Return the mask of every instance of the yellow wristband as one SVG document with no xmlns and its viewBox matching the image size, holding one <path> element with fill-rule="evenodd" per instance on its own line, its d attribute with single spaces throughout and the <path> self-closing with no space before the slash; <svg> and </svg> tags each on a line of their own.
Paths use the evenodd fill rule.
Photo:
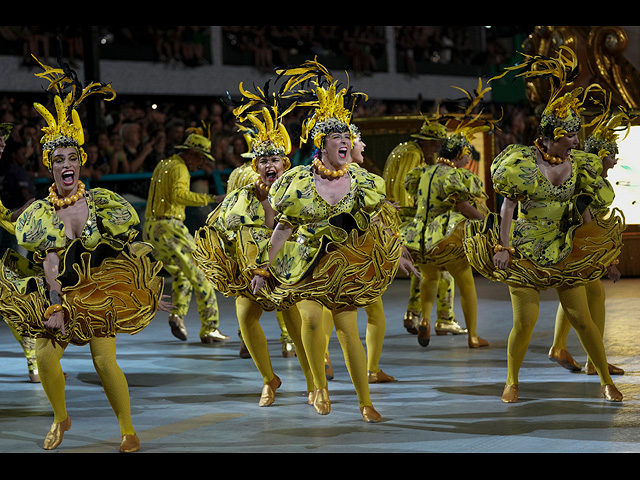
<svg viewBox="0 0 640 480">
<path fill-rule="evenodd" d="M 270 273 L 265 269 L 260 268 L 256 268 L 253 272 L 255 276 L 256 275 L 264 277 L 269 277 L 270 275 Z"/>
<path fill-rule="evenodd" d="M 515 248 L 513 247 L 505 247 L 499 244 L 496 244 L 494 248 L 494 253 L 498 253 L 498 252 L 506 250 L 511 254 L 515 253 Z"/>
<path fill-rule="evenodd" d="M 62 310 L 62 306 L 58 304 L 53 304 L 55 305 L 50 305 L 46 310 L 44 314 L 45 318 L 49 319 L 51 315 Z"/>
</svg>

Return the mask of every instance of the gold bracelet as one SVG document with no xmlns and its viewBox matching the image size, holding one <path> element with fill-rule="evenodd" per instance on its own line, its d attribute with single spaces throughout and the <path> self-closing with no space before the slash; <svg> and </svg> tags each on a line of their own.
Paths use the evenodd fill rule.
<svg viewBox="0 0 640 480">
<path fill-rule="evenodd" d="M 55 305 L 50 305 L 46 310 L 43 316 L 47 319 L 49 319 L 51 315 L 62 310 L 62 306 L 59 304 L 53 304 Z"/>
<path fill-rule="evenodd" d="M 614 259 L 610 264 L 610 266 L 617 265 L 621 262 L 620 261 L 619 259 Z"/>
<path fill-rule="evenodd" d="M 515 252 L 515 248 L 513 247 L 505 247 L 499 244 L 496 244 L 494 248 L 494 253 L 498 253 L 498 252 L 506 250 L 507 251 L 511 254 L 514 254 Z"/>
<path fill-rule="evenodd" d="M 268 278 L 270 275 L 270 274 L 267 269 L 257 268 L 256 269 L 255 268 L 253 272 L 255 276 L 256 275 Z"/>
</svg>

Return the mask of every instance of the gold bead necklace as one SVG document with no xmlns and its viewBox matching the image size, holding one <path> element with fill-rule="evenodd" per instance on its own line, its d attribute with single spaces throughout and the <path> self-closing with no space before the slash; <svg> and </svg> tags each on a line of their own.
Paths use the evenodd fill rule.
<svg viewBox="0 0 640 480">
<path fill-rule="evenodd" d="M 76 202 L 85 195 L 85 186 L 83 182 L 79 180 L 78 185 L 77 192 L 70 196 L 61 199 L 58 197 L 57 190 L 55 182 L 49 187 L 49 200 L 55 207 L 60 208 L 64 206 L 70 206 Z"/>
<path fill-rule="evenodd" d="M 457 166 L 450 160 L 442 157 L 438 157 L 438 163 L 443 163 L 452 167 L 453 168 L 457 168 Z"/>
<path fill-rule="evenodd" d="M 314 158 L 313 163 L 314 167 L 321 173 L 328 177 L 338 178 L 344 176 L 348 172 L 350 164 L 348 163 L 338 170 L 331 170 L 324 166 L 324 165 L 318 158 Z"/>
<path fill-rule="evenodd" d="M 543 157 L 545 161 L 555 165 L 561 164 L 565 162 L 569 157 L 563 158 L 556 156 L 550 155 L 552 154 L 547 153 L 546 149 L 542 143 L 542 139 L 539 137 L 534 140 L 534 144 Z"/>
<path fill-rule="evenodd" d="M 260 189 L 266 191 L 264 192 L 269 192 L 270 188 L 271 187 L 264 184 L 259 178 L 256 182 L 256 186 Z"/>
</svg>

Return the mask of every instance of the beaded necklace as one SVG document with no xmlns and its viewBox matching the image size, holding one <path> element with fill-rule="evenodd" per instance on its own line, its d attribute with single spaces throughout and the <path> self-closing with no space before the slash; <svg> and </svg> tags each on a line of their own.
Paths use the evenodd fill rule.
<svg viewBox="0 0 640 480">
<path fill-rule="evenodd" d="M 72 205 L 85 195 L 85 186 L 83 182 L 79 180 L 78 185 L 77 192 L 70 196 L 61 199 L 58 197 L 57 190 L 55 182 L 49 187 L 49 200 L 56 208 L 60 208 L 64 206 L 68 206 Z"/>
<path fill-rule="evenodd" d="M 564 163 L 569 157 L 563 158 L 556 156 L 550 155 L 552 154 L 547 153 L 546 149 L 542 143 L 542 139 L 539 137 L 534 140 L 534 144 L 543 157 L 545 161 L 546 161 L 552 164 L 557 165 Z"/>
<path fill-rule="evenodd" d="M 321 173 L 328 177 L 338 178 L 344 176 L 348 172 L 350 164 L 348 163 L 338 170 L 330 170 L 326 167 L 324 165 L 317 157 L 313 162 L 314 167 Z"/>
<path fill-rule="evenodd" d="M 457 168 L 455 164 L 450 160 L 442 157 L 438 157 L 438 163 L 442 163 L 448 165 L 453 168 Z"/>
</svg>

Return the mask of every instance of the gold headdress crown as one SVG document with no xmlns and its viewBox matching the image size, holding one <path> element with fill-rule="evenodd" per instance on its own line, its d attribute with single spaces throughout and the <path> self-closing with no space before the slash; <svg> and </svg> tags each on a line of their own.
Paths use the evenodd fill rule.
<svg viewBox="0 0 640 480">
<path fill-rule="evenodd" d="M 34 75 L 49 80 L 48 90 L 54 92 L 54 105 L 57 118 L 45 107 L 39 103 L 34 103 L 35 110 L 45 119 L 47 125 L 41 129 L 44 133 L 41 141 L 43 148 L 43 163 L 48 168 L 52 167 L 50 155 L 56 148 L 73 146 L 77 148 L 81 159 L 81 164 L 85 163 L 87 157 L 82 147 L 84 143 L 84 132 L 77 109 L 78 105 L 91 94 L 99 94 L 110 95 L 105 100 L 109 101 L 114 99 L 116 95 L 110 85 L 97 82 L 93 82 L 83 89 L 76 74 L 68 65 L 64 64 L 57 68 L 44 65 L 36 57 L 32 55 L 34 59 L 45 71 Z M 71 85 L 71 90 L 65 97 L 64 90 Z"/>
<path fill-rule="evenodd" d="M 281 90 L 292 93 L 288 94 L 299 98 L 298 105 L 313 107 L 313 114 L 302 122 L 301 142 L 306 143 L 310 137 L 317 148 L 322 148 L 324 138 L 329 132 L 351 133 L 351 120 L 356 100 L 360 98 L 368 99 L 365 94 L 352 92 L 350 88 L 340 88 L 329 70 L 314 59 L 307 61 L 298 67 L 278 69 L 277 74 L 290 77 Z M 303 85 L 307 80 L 311 82 L 312 88 L 294 91 L 295 87 Z"/>
<path fill-rule="evenodd" d="M 584 143 L 583 150 L 597 155 L 601 158 L 618 153 L 618 143 L 620 141 L 620 133 L 624 131 L 624 136 L 622 140 L 628 136 L 632 123 L 636 115 L 629 112 L 626 107 L 619 106 L 619 111 L 614 113 L 611 109 L 611 96 L 609 93 L 607 104 L 603 106 L 603 112 L 596 120 L 596 125 Z"/>
<path fill-rule="evenodd" d="M 579 66 L 577 56 L 574 51 L 565 46 L 559 46 L 557 58 L 552 58 L 540 55 L 533 56 L 525 55 L 525 62 L 508 68 L 502 74 L 495 77 L 492 80 L 502 77 L 511 71 L 521 71 L 516 77 L 549 79 L 551 84 L 550 95 L 540 121 L 540 130 L 551 133 L 556 141 L 570 132 L 576 132 L 580 130 L 582 119 L 583 105 L 592 90 L 603 90 L 599 85 L 593 84 L 585 88 L 577 87 L 566 93 L 562 93 L 575 79 L 579 72 Z"/>
</svg>

